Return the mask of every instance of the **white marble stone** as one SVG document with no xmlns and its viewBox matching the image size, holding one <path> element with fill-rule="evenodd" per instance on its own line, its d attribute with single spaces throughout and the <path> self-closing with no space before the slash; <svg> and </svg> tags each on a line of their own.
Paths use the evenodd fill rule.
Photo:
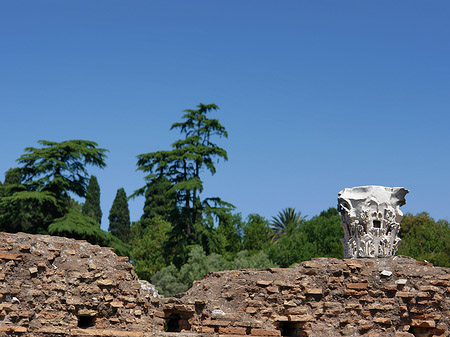
<svg viewBox="0 0 450 337">
<path fill-rule="evenodd" d="M 341 214 L 342 224 L 345 236 L 342 240 L 344 247 L 344 258 L 371 257 L 384 257 L 393 256 L 397 250 L 400 239 L 398 235 L 403 214 L 398 208 L 406 203 L 405 196 L 409 191 L 402 187 L 364 186 L 358 186 L 360 187 L 346 188 L 338 193 L 338 209 Z"/>
</svg>

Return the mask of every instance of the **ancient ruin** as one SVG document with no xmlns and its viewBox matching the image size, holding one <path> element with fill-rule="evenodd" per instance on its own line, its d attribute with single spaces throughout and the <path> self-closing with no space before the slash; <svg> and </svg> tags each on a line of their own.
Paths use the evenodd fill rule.
<svg viewBox="0 0 450 337">
<path fill-rule="evenodd" d="M 339 192 L 338 203 L 338 210 L 341 214 L 345 237 L 342 240 L 345 258 L 376 257 L 387 257 L 394 256 L 398 248 L 400 240 L 398 236 L 400 225 L 403 215 L 399 208 L 406 203 L 405 196 L 409 191 L 402 187 L 364 186 L 346 188 Z"/>
<path fill-rule="evenodd" d="M 375 259 L 371 258 L 349 259 L 319 258 L 303 262 L 292 268 L 273 268 L 258 270 L 239 270 L 216 272 L 207 275 L 184 294 L 168 298 L 161 298 L 148 283 L 139 280 L 127 258 L 119 257 L 110 249 L 71 239 L 41 235 L 0 233 L 0 336 L 24 336 L 47 337 L 51 336 L 172 337 L 299 337 L 304 336 L 315 337 L 356 336 L 379 337 L 450 336 L 450 270 L 402 256 Z"/>
</svg>

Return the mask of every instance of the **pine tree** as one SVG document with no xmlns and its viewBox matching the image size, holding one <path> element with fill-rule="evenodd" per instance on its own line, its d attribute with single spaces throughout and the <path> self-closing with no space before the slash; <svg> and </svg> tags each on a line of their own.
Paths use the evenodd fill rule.
<svg viewBox="0 0 450 337">
<path fill-rule="evenodd" d="M 17 160 L 21 167 L 8 171 L 0 195 L 0 225 L 2 229 L 13 232 L 18 231 L 23 231 L 31 233 L 47 233 L 48 227 L 54 220 L 65 216 L 72 207 L 71 193 L 84 198 L 86 191 L 86 183 L 89 176 L 86 167 L 90 165 L 101 168 L 105 167 L 106 149 L 97 148 L 97 143 L 83 140 L 70 140 L 61 142 L 41 141 L 37 142 L 43 147 L 39 148 L 29 147 L 25 149 L 25 153 Z"/>
<path fill-rule="evenodd" d="M 82 208 L 82 214 L 90 217 L 94 219 L 100 226 L 102 217 L 102 212 L 100 206 L 100 187 L 96 177 L 92 175 L 89 180 L 89 183 L 86 192 L 86 199 L 84 204 Z"/>
<path fill-rule="evenodd" d="M 227 160 L 227 152 L 212 141 L 216 138 L 229 137 L 226 130 L 217 119 L 207 117 L 208 113 L 218 110 L 218 106 L 214 104 L 207 105 L 200 103 L 197 110 L 185 109 L 182 122 L 172 124 L 171 129 L 178 129 L 185 137 L 173 143 L 171 151 L 160 151 L 138 155 L 138 170 L 148 173 L 146 180 L 150 183 L 165 176 L 172 184 L 171 191 L 176 191 L 176 200 L 180 210 L 180 220 L 181 229 L 189 238 L 192 234 L 192 228 L 194 224 L 201 221 L 205 207 L 209 207 L 212 212 L 221 209 L 231 209 L 232 205 L 224 202 L 219 198 L 208 198 L 201 200 L 200 195 L 203 190 L 203 182 L 200 175 L 204 170 L 209 171 L 213 175 L 216 171 L 215 163 L 220 159 Z M 135 196 L 144 194 L 146 186 L 134 193 Z"/>
<path fill-rule="evenodd" d="M 127 197 L 124 188 L 118 189 L 109 214 L 109 230 L 113 235 L 117 237 L 124 242 L 129 242 L 130 234 L 130 215 L 128 205 Z"/>
<path fill-rule="evenodd" d="M 168 221 L 173 220 L 177 213 L 176 202 L 176 193 L 172 189 L 172 185 L 166 177 L 162 176 L 147 184 L 145 192 L 145 197 L 144 212 L 142 216 L 143 219 L 151 219 L 159 215 L 164 220 Z"/>
</svg>

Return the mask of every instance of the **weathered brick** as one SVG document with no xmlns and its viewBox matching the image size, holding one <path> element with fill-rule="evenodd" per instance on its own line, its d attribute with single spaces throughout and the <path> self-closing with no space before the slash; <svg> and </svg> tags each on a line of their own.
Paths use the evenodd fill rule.
<svg viewBox="0 0 450 337">
<path fill-rule="evenodd" d="M 228 326 L 230 324 L 229 321 L 219 320 L 204 320 L 203 323 L 204 326 Z"/>
<path fill-rule="evenodd" d="M 264 329 L 252 328 L 250 334 L 254 336 L 281 336 L 281 334 L 280 330 Z"/>
<path fill-rule="evenodd" d="M 71 336 L 86 336 L 105 337 L 109 337 L 113 336 L 118 337 L 143 337 L 144 333 L 143 332 L 135 331 L 113 330 L 90 329 L 72 329 L 71 332 Z"/>
<path fill-rule="evenodd" d="M 410 323 L 411 326 L 416 327 L 429 328 L 433 328 L 437 325 L 436 324 L 434 320 L 424 320 L 412 319 Z"/>
<path fill-rule="evenodd" d="M 356 302 L 357 303 L 346 303 L 345 305 L 345 309 L 350 310 L 362 310 L 362 305 L 360 303 Z"/>
<path fill-rule="evenodd" d="M 347 283 L 346 286 L 349 289 L 359 290 L 363 290 L 367 289 L 368 285 L 368 283 Z"/>
<path fill-rule="evenodd" d="M 246 328 L 244 327 L 219 327 L 219 334 L 223 334 L 238 335 L 246 335 Z"/>
<path fill-rule="evenodd" d="M 323 289 L 321 288 L 306 288 L 305 291 L 306 294 L 311 295 L 322 295 L 323 293 Z"/>
<path fill-rule="evenodd" d="M 288 315 L 288 317 L 289 321 L 294 322 L 303 322 L 314 321 L 314 316 L 310 315 Z"/>
<path fill-rule="evenodd" d="M 259 280 L 255 283 L 259 286 L 261 286 L 265 287 L 270 285 L 274 282 L 273 281 L 267 280 Z"/>
<path fill-rule="evenodd" d="M 215 332 L 215 328 L 213 327 L 206 326 L 202 326 L 202 328 L 201 326 L 199 332 L 206 333 L 213 333 Z"/>
<path fill-rule="evenodd" d="M 440 289 L 438 287 L 430 285 L 423 285 L 425 286 L 420 286 L 418 290 L 420 291 L 418 292 L 438 292 Z"/>
<path fill-rule="evenodd" d="M 368 294 L 368 292 L 364 290 L 358 291 L 359 290 L 349 289 L 344 289 L 344 295 L 347 296 L 363 296 Z"/>
<path fill-rule="evenodd" d="M 0 252 L 0 259 L 3 260 L 13 260 L 20 261 L 22 260 L 22 256 L 18 254 L 16 254 L 5 252 Z"/>
<path fill-rule="evenodd" d="M 450 281 L 448 280 L 434 280 L 430 282 L 432 285 L 437 286 L 443 286 L 447 287 L 450 286 Z"/>
<path fill-rule="evenodd" d="M 376 323 L 387 325 L 392 325 L 392 322 L 390 318 L 388 317 L 374 317 L 373 320 Z"/>
</svg>

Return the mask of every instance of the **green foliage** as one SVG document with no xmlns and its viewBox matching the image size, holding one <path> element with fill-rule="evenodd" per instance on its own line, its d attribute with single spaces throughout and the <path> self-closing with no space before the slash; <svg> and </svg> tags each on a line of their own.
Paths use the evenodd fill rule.
<svg viewBox="0 0 450 337">
<path fill-rule="evenodd" d="M 115 236 L 124 242 L 129 242 L 130 238 L 130 214 L 128 205 L 128 201 L 125 190 L 121 188 L 117 190 L 116 195 L 109 213 L 109 231 Z"/>
<path fill-rule="evenodd" d="M 166 296 L 172 296 L 177 293 L 186 291 L 188 289 L 192 286 L 193 281 L 202 279 L 209 272 L 224 270 L 229 268 L 229 262 L 224 259 L 221 255 L 213 253 L 207 256 L 201 247 L 196 245 L 190 247 L 189 257 L 187 263 L 182 266 L 179 270 L 172 264 L 162 269 L 152 277 L 151 281 L 160 293 Z"/>
<path fill-rule="evenodd" d="M 187 285 L 192 286 L 193 281 L 202 279 L 204 275 L 205 275 L 209 272 L 224 270 L 229 268 L 229 263 L 221 255 L 213 253 L 207 256 L 201 246 L 194 245 L 196 246 L 192 246 L 189 255 L 188 262 L 180 268 L 180 281 Z"/>
<path fill-rule="evenodd" d="M 151 278 L 151 282 L 155 287 L 159 293 L 165 296 L 172 296 L 176 294 L 185 292 L 189 289 L 189 285 L 186 285 L 178 280 L 179 271 L 175 265 L 171 264 L 168 266 L 163 268 L 159 271 Z"/>
<path fill-rule="evenodd" d="M 340 240 L 344 235 L 342 227 L 340 223 L 340 218 L 336 211 L 330 209 L 318 216 L 313 217 L 312 220 L 304 221 L 300 227 L 293 231 L 288 235 L 282 235 L 275 246 L 270 247 L 269 252 L 269 256 L 282 267 L 288 267 L 293 264 L 308 260 L 314 257 L 330 257 L 343 258 L 343 248 Z"/>
<path fill-rule="evenodd" d="M 82 208 L 82 214 L 89 216 L 96 220 L 100 227 L 102 217 L 102 213 L 100 205 L 100 187 L 96 177 L 92 175 L 89 180 L 89 183 L 87 187 L 86 194 L 86 199 L 84 204 Z"/>
<path fill-rule="evenodd" d="M 24 231 L 32 233 L 46 233 L 49 225 L 53 220 L 63 217 L 70 210 L 72 202 L 69 194 L 73 193 L 79 196 L 84 196 L 87 176 L 86 165 L 105 166 L 104 159 L 106 150 L 96 148 L 97 144 L 93 142 L 80 140 L 57 142 L 39 141 L 43 148 L 25 148 L 26 153 L 17 160 L 23 167 L 10 170 L 6 173 L 5 182 L 1 188 L 0 199 L 0 225 L 3 230 L 10 231 Z"/>
<path fill-rule="evenodd" d="M 163 176 L 160 176 L 147 184 L 145 190 L 145 197 L 144 212 L 141 218 L 150 219 L 157 216 L 161 217 L 166 220 L 169 221 L 176 218 L 177 214 L 176 201 L 177 203 L 177 196 L 175 192 L 172 188 L 172 185 L 169 179 Z"/>
<path fill-rule="evenodd" d="M 249 251 L 244 250 L 239 252 L 234 260 L 231 265 L 231 269 L 256 269 L 269 268 L 278 267 L 278 265 L 271 260 L 265 252 L 260 251 L 253 255 L 250 255 Z"/>
<path fill-rule="evenodd" d="M 264 249 L 270 242 L 270 236 L 271 230 L 268 221 L 263 217 L 257 214 L 250 214 L 247 218 L 245 223 L 243 227 L 244 236 L 243 241 L 243 249 L 248 251 L 252 254 Z"/>
<path fill-rule="evenodd" d="M 196 242 L 192 237 L 194 224 L 202 221 L 205 204 L 200 199 L 200 194 L 203 189 L 203 183 L 199 175 L 205 168 L 212 174 L 216 173 L 215 161 L 221 159 L 228 160 L 226 151 L 213 143 L 213 137 L 228 137 L 227 132 L 217 119 L 208 119 L 207 114 L 219 108 L 214 104 L 199 104 L 197 110 L 185 110 L 182 122 L 173 124 L 170 129 L 178 129 L 185 137 L 173 143 L 171 151 L 160 151 L 139 155 L 137 164 L 139 170 L 147 173 L 146 179 L 149 184 L 134 193 L 142 194 L 149 189 L 147 208 L 148 216 L 160 215 L 167 216 L 173 205 L 167 201 L 171 198 L 179 208 L 176 218 L 172 218 L 177 236 L 184 236 L 182 232 L 186 233 L 186 244 L 191 244 Z M 164 178 L 170 182 L 170 190 L 166 181 L 164 188 L 166 193 L 161 195 L 161 200 L 156 200 L 152 189 L 160 188 Z M 157 180 L 161 184 L 156 186 L 151 185 Z M 211 211 L 217 211 L 213 207 Z"/>
<path fill-rule="evenodd" d="M 226 212 L 220 219 L 218 224 L 217 231 L 217 235 L 221 238 L 222 246 L 220 253 L 229 260 L 235 259 L 237 253 L 242 249 L 243 231 L 243 227 L 244 225 L 241 214 L 231 214 L 230 212 Z"/>
<path fill-rule="evenodd" d="M 190 288 L 195 280 L 199 280 L 203 278 L 203 276 L 210 272 L 228 269 L 230 265 L 221 255 L 213 253 L 207 256 L 201 246 L 191 246 L 187 263 L 181 266 L 179 272 L 176 267 L 172 264 L 162 269 L 153 276 L 151 280 L 160 293 L 167 296 L 171 296 L 179 292 L 183 292 Z"/>
<path fill-rule="evenodd" d="M 83 215 L 76 209 L 71 209 L 65 216 L 55 220 L 48 228 L 49 235 L 54 235 L 68 237 L 81 240 L 85 240 L 93 244 L 104 246 L 106 246 L 109 240 L 107 233 L 101 230 L 95 220 L 88 216 Z"/>
<path fill-rule="evenodd" d="M 294 208 L 288 207 L 279 212 L 277 216 L 272 218 L 271 226 L 272 228 L 272 241 L 276 243 L 283 235 L 291 235 L 300 228 L 300 227 L 305 220 L 305 217 L 302 217 L 301 212 L 296 212 Z"/>
<path fill-rule="evenodd" d="M 343 249 L 341 239 L 344 235 L 340 217 L 335 208 L 331 208 L 325 213 L 321 212 L 321 215 L 313 217 L 311 220 L 307 221 L 302 225 L 301 232 L 304 232 L 308 242 L 312 243 L 313 251 L 313 257 L 328 257 L 343 258 Z M 334 213 L 336 215 L 330 215 L 330 213 Z"/>
<path fill-rule="evenodd" d="M 115 248 L 115 252 L 121 255 L 128 255 L 129 247 L 111 234 L 101 230 L 96 222 L 93 218 L 81 214 L 79 210 L 73 207 L 64 217 L 55 220 L 48 228 L 48 233 L 51 235 L 61 236 L 81 240 L 85 240 L 93 244 L 103 246 L 107 246 Z"/>
<path fill-rule="evenodd" d="M 158 271 L 166 265 L 164 254 L 164 248 L 169 238 L 169 234 L 172 229 L 172 225 L 160 217 L 155 217 L 151 219 L 141 219 L 141 221 L 133 223 L 131 232 L 132 232 L 131 244 L 132 248 L 130 254 L 135 265 L 135 269 L 140 278 L 148 280 Z"/>
<path fill-rule="evenodd" d="M 435 221 L 428 213 L 424 212 L 415 215 L 409 213 L 405 215 L 401 224 L 400 235 L 402 239 L 399 247 L 398 254 L 412 257 L 418 260 L 426 260 L 438 266 L 450 267 L 450 225 L 448 221 L 444 220 Z"/>
<path fill-rule="evenodd" d="M 194 281 L 202 279 L 209 272 L 225 270 L 231 267 L 234 269 L 253 268 L 264 268 L 277 267 L 277 265 L 268 258 L 267 254 L 261 251 L 252 255 L 247 251 L 242 251 L 238 253 L 236 259 L 230 263 L 223 256 L 214 253 L 207 255 L 200 246 L 195 245 L 190 247 L 189 257 L 187 263 L 183 265 L 178 269 L 172 264 L 155 273 L 151 280 L 152 284 L 154 284 L 158 291 L 166 296 L 172 296 L 177 293 L 184 292 L 191 287 Z"/>
<path fill-rule="evenodd" d="M 4 186 L 13 185 L 20 185 L 22 181 L 22 173 L 20 168 L 10 168 L 5 174 Z"/>
<path fill-rule="evenodd" d="M 0 198 L 0 230 L 8 232 L 24 232 L 36 234 L 37 233 L 42 234 L 46 233 L 48 224 L 53 220 L 52 215 L 60 212 L 56 198 L 50 192 L 26 191 L 17 191 L 8 196 L 4 196 Z M 3 186 L 7 188 L 11 186 Z"/>
<path fill-rule="evenodd" d="M 93 165 L 101 168 L 105 167 L 106 149 L 97 148 L 97 143 L 91 141 L 81 140 L 71 140 L 60 142 L 61 143 L 41 140 L 37 142 L 42 145 L 42 148 L 37 148 L 29 147 L 24 150 L 28 153 L 22 155 L 17 161 L 22 165 L 23 182 L 33 190 L 40 191 L 47 191 L 51 192 L 58 198 L 69 193 L 73 193 L 81 197 L 85 197 L 86 182 L 88 175 L 86 168 L 87 165 Z"/>
</svg>

